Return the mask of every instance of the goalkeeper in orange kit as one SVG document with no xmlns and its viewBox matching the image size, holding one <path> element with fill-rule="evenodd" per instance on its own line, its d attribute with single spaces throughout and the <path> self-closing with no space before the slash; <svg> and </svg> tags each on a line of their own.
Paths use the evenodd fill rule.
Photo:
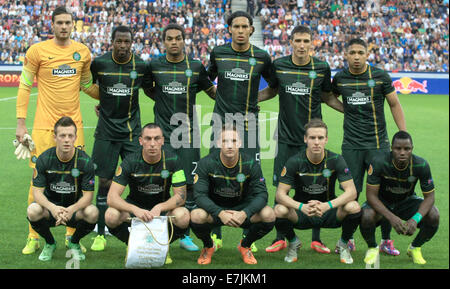
<svg viewBox="0 0 450 289">
<path fill-rule="evenodd" d="M 17 156 L 31 156 L 30 167 L 34 168 L 38 156 L 47 149 L 55 145 L 53 133 L 53 126 L 56 121 L 63 116 L 70 116 L 77 125 L 78 137 L 75 146 L 84 147 L 84 138 L 82 120 L 80 108 L 80 89 L 92 97 L 98 99 L 98 87 L 92 83 L 92 77 L 90 71 L 91 56 L 88 47 L 69 38 L 74 25 L 73 15 L 63 5 L 54 9 L 52 16 L 52 28 L 54 32 L 54 38 L 32 45 L 26 53 L 18 91 L 16 110 L 17 123 L 16 138 L 25 151 Z M 31 137 L 29 137 L 26 125 L 26 119 L 31 87 L 36 76 L 38 91 L 36 110 Z M 33 254 L 39 247 L 39 236 L 30 226 L 27 244 L 21 253 L 25 254 Z M 66 234 L 66 244 L 69 240 L 75 229 L 68 228 Z M 28 196 L 28 204 L 33 202 L 31 184 Z"/>
</svg>

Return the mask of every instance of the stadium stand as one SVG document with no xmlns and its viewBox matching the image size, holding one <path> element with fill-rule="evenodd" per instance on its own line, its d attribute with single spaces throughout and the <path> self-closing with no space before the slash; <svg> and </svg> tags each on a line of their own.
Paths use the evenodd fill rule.
<svg viewBox="0 0 450 289">
<path fill-rule="evenodd" d="M 369 61 L 387 71 L 425 71 L 448 72 L 449 22 L 449 7 L 448 1 L 414 1 L 410 0 L 400 1 L 360 0 L 354 1 L 343 0 L 339 1 L 326 0 L 322 1 L 292 0 L 279 1 L 263 0 L 257 14 L 260 18 L 263 26 L 263 35 L 264 47 L 273 58 L 290 54 L 288 39 L 293 28 L 300 24 L 310 26 L 315 32 L 313 43 L 316 49 L 316 56 L 327 61 L 333 69 L 339 69 L 344 67 L 343 49 L 346 42 L 353 37 L 361 37 L 370 43 L 370 54 Z"/>
<path fill-rule="evenodd" d="M 364 1 L 332 0 L 317 1 L 299 0 L 247 0 L 248 11 L 260 19 L 262 27 L 263 48 L 267 50 L 273 59 L 289 54 L 289 41 L 290 31 L 298 24 L 309 25 L 315 32 L 313 43 L 316 48 L 316 56 L 328 61 L 332 69 L 338 69 L 344 67 L 343 47 L 351 37 L 359 36 L 371 42 L 369 62 L 388 71 L 425 71 L 448 72 L 449 22 L 449 10 L 448 1 L 393 1 L 371 0 Z M 110 49 L 110 33 L 115 25 L 123 24 L 132 26 L 135 36 L 134 50 L 147 61 L 165 52 L 160 37 L 162 28 L 169 22 L 175 22 L 184 26 L 186 30 L 186 51 L 189 56 L 201 59 L 206 66 L 212 47 L 232 41 L 227 31 L 226 18 L 231 12 L 231 0 L 177 0 L 104 1 L 100 0 L 44 1 L 10 1 L 0 0 L 0 64 L 21 64 L 28 46 L 51 37 L 51 12 L 55 6 L 66 4 L 71 7 L 75 18 L 75 28 L 72 36 L 75 40 L 85 43 L 91 50 L 93 57 L 103 54 Z"/>
</svg>

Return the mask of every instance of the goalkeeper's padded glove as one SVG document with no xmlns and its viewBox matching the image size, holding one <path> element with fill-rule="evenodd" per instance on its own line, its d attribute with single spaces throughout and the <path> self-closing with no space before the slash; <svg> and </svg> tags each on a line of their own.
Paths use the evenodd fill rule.
<svg viewBox="0 0 450 289">
<path fill-rule="evenodd" d="M 30 135 L 29 134 L 25 134 L 23 138 L 24 138 L 23 145 L 27 147 L 30 152 L 34 150 L 35 149 L 35 145 Z"/>
<path fill-rule="evenodd" d="M 15 153 L 17 159 L 24 159 L 32 157 L 30 151 L 27 146 L 24 145 L 16 140 L 15 141 L 14 139 L 13 144 L 16 148 L 14 153 Z"/>
</svg>

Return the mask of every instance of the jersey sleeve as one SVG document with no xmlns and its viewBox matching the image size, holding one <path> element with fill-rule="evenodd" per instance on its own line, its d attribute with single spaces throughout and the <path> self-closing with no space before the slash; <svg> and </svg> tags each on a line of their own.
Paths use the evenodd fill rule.
<svg viewBox="0 0 450 289">
<path fill-rule="evenodd" d="M 184 171 L 182 167 L 181 168 L 181 163 L 178 159 L 174 161 L 174 167 L 172 177 L 172 186 L 175 187 L 180 187 L 186 185 L 186 179 Z"/>
<path fill-rule="evenodd" d="M 372 185 L 379 185 L 381 184 L 381 180 L 380 171 L 381 169 L 377 163 L 376 159 L 374 158 L 369 165 L 369 167 L 367 173 L 367 184 Z"/>
<path fill-rule="evenodd" d="M 262 75 L 265 80 L 270 88 L 275 88 L 277 87 L 277 83 L 276 74 L 274 73 L 273 64 L 271 59 L 268 53 L 265 53 L 265 58 L 264 60 L 265 66 L 262 72 Z"/>
<path fill-rule="evenodd" d="M 26 53 L 24 63 L 22 70 L 17 97 L 16 108 L 16 118 L 26 118 L 27 114 L 27 110 L 29 102 L 30 92 L 33 85 L 34 79 L 37 72 L 39 68 L 40 63 L 38 50 L 33 44 Z"/>
<path fill-rule="evenodd" d="M 338 181 L 341 183 L 352 179 L 352 176 L 350 171 L 348 167 L 344 158 L 340 155 L 339 155 L 336 161 L 336 169 Z"/>
<path fill-rule="evenodd" d="M 194 179 L 194 198 L 196 203 L 198 207 L 204 209 L 208 213 L 215 217 L 222 211 L 222 208 L 218 206 L 213 202 L 209 196 L 209 187 L 210 183 L 208 173 L 208 164 L 207 159 L 201 159 L 198 164 L 196 176 L 195 174 Z"/>
<path fill-rule="evenodd" d="M 337 86 L 339 79 L 339 73 L 337 73 L 333 78 L 331 84 L 331 91 L 336 95 L 341 95 L 341 94 L 338 88 L 338 84 Z"/>
<path fill-rule="evenodd" d="M 266 185 L 265 180 L 262 173 L 261 167 L 256 161 L 251 169 L 250 176 L 249 193 L 245 199 L 249 201 L 249 205 L 242 210 L 246 213 L 247 217 L 250 217 L 264 208 L 267 204 L 268 198 L 268 194 Z"/>
<path fill-rule="evenodd" d="M 210 54 L 210 58 L 209 65 L 207 71 L 208 76 L 211 81 L 214 81 L 218 75 L 218 71 L 217 64 L 215 58 L 215 49 L 213 49 Z"/>
<path fill-rule="evenodd" d="M 131 170 L 129 161 L 128 161 L 126 157 L 119 166 L 117 168 L 115 174 L 113 178 L 113 181 L 123 186 L 127 186 L 129 183 L 129 178 Z"/>
<path fill-rule="evenodd" d="M 295 177 L 297 173 L 298 167 L 295 157 L 290 157 L 283 168 L 279 177 L 279 182 L 292 186 L 294 186 L 295 182 Z"/>
<path fill-rule="evenodd" d="M 331 71 L 330 67 L 327 62 L 326 65 L 325 63 L 326 67 L 324 72 L 324 76 L 322 84 L 322 91 L 324 92 L 328 92 L 332 91 L 331 76 Z"/>
<path fill-rule="evenodd" d="M 432 192 L 435 188 L 431 173 L 431 171 L 428 162 L 424 161 L 423 165 L 420 171 L 419 178 L 420 182 L 420 186 L 423 193 L 424 194 Z"/>
<path fill-rule="evenodd" d="M 205 68 L 202 64 L 200 64 L 200 68 L 198 84 L 199 86 L 199 91 L 203 90 L 205 91 L 209 89 L 214 86 L 214 85 L 208 75 Z"/>
<path fill-rule="evenodd" d="M 83 171 L 83 173 L 81 183 L 81 189 L 84 191 L 94 191 L 95 189 L 95 173 L 94 164 L 91 158 L 89 158 L 89 159 L 85 164 Z"/>
<path fill-rule="evenodd" d="M 92 62 L 90 68 L 90 69 L 92 76 L 92 80 L 94 84 L 98 84 L 98 61 L 96 57 Z"/>
<path fill-rule="evenodd" d="M 143 78 L 142 87 L 145 88 L 149 88 L 153 87 L 153 77 L 152 75 L 150 62 L 147 62 L 145 65 L 145 69 Z"/>
<path fill-rule="evenodd" d="M 391 93 L 395 91 L 395 86 L 394 88 L 392 80 L 390 76 L 387 72 L 384 72 L 382 78 L 383 86 L 382 91 L 383 89 L 383 94 L 386 95 Z"/>
<path fill-rule="evenodd" d="M 37 159 L 35 168 L 33 170 L 33 176 L 32 183 L 34 187 L 43 188 L 45 188 L 47 185 L 46 169 L 42 154 L 41 155 L 38 159 Z"/>
</svg>

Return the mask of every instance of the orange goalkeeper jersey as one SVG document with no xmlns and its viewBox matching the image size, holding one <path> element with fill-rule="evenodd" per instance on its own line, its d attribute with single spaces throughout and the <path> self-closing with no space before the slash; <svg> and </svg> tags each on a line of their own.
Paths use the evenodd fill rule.
<svg viewBox="0 0 450 289">
<path fill-rule="evenodd" d="M 29 98 L 34 76 L 36 76 L 38 89 L 37 103 L 33 129 L 52 129 L 57 120 L 63 116 L 70 116 L 74 121 L 79 129 L 82 129 L 82 120 L 80 108 L 80 85 L 92 83 L 92 79 L 90 71 L 91 56 L 89 50 L 84 44 L 71 40 L 71 44 L 67 46 L 58 46 L 52 39 L 32 45 L 29 49 L 26 54 L 19 88 L 16 109 L 16 114 L 17 118 L 26 118 Z"/>
</svg>

